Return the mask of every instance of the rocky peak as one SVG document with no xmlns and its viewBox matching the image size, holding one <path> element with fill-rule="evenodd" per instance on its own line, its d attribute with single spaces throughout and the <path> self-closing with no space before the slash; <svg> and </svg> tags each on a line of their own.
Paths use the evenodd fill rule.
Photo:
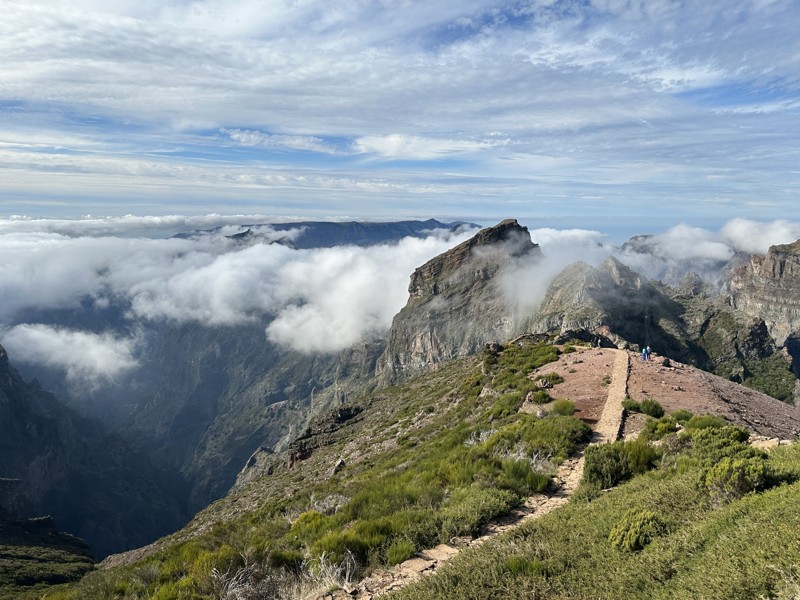
<svg viewBox="0 0 800 600">
<path fill-rule="evenodd" d="M 505 259 L 531 254 L 537 256 L 541 254 L 539 247 L 532 242 L 527 227 L 520 226 L 516 219 L 507 219 L 494 226 L 483 229 L 470 239 L 439 255 L 415 270 L 411 277 L 409 291 L 411 298 L 425 298 L 445 293 L 448 289 L 460 286 L 468 274 L 478 279 L 489 279 Z M 465 267 L 469 267 L 469 273 L 465 273 Z"/>
<path fill-rule="evenodd" d="M 415 270 L 411 277 L 409 302 L 395 317 L 388 337 L 386 350 L 376 365 L 377 375 L 396 381 L 430 368 L 445 360 L 479 351 L 487 341 L 507 339 L 513 335 L 519 320 L 515 303 L 511 302 L 496 283 L 499 276 L 521 262 L 538 259 L 541 255 L 539 247 L 531 241 L 529 231 L 512 218 L 493 227 L 485 228 L 470 239 L 434 258 Z"/>
</svg>

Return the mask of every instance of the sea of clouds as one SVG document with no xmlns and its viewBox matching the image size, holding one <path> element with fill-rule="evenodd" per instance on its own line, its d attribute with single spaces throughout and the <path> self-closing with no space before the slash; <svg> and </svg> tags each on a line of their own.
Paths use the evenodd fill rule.
<svg viewBox="0 0 800 600">
<path fill-rule="evenodd" d="M 262 243 L 241 245 L 225 236 L 242 231 L 240 223 L 269 221 L 260 215 L 227 217 L 211 215 L 203 217 L 132 217 L 72 220 L 0 219 L 0 341 L 15 363 L 44 366 L 62 371 L 70 381 L 88 384 L 110 381 L 136 368 L 142 330 L 154 322 L 197 323 L 209 326 L 247 325 L 261 327 L 268 320 L 264 336 L 271 341 L 302 352 L 335 352 L 386 333 L 393 317 L 407 302 L 409 277 L 415 268 L 474 234 L 474 230 L 455 233 L 437 231 L 425 238 L 405 238 L 399 242 L 368 247 L 346 246 L 305 250 L 270 243 L 270 229 L 261 228 Z M 551 279 L 565 266 L 578 260 L 596 265 L 612 254 L 649 277 L 657 277 L 670 268 L 701 271 L 730 260 L 738 252 L 763 253 L 774 244 L 800 239 L 800 224 L 787 221 L 761 222 L 734 218 L 716 232 L 683 224 L 648 238 L 651 254 L 628 253 L 609 243 L 601 231 L 532 229 L 531 238 L 543 248 L 544 260 L 519 264 L 517 271 L 503 281 L 506 293 L 528 311 L 540 301 Z M 100 312 L 111 307 L 124 307 L 124 328 L 102 330 L 83 328 L 54 320 L 37 322 L 29 316 L 74 310 Z M 172 237 L 175 233 L 219 227 L 214 233 L 186 238 Z"/>
</svg>

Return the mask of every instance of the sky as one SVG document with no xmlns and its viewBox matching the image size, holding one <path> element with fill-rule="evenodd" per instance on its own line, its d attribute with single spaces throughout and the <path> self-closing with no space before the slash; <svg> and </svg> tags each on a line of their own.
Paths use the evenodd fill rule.
<svg viewBox="0 0 800 600">
<path fill-rule="evenodd" d="M 83 216 L 257 214 L 275 219 L 340 218 L 374 219 L 421 218 L 465 219 L 487 225 L 512 216 L 538 227 L 588 228 L 629 234 L 684 224 L 718 229 L 731 218 L 798 220 L 797 194 L 800 172 L 800 3 L 792 0 L 720 0 L 713 2 L 666 0 L 236 0 L 78 0 L 46 2 L 3 0 L 0 24 L 0 217 L 79 218 Z"/>
</svg>

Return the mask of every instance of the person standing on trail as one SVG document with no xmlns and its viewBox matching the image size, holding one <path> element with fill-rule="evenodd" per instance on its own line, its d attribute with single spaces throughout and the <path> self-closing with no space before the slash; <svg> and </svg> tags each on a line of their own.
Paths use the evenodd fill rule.
<svg viewBox="0 0 800 600">
<path fill-rule="evenodd" d="M 647 349 L 644 347 L 642 347 L 642 360 L 645 361 L 647 360 Z"/>
<path fill-rule="evenodd" d="M 646 359 L 649 360 L 651 359 L 651 349 L 649 345 L 646 348 Z"/>
</svg>

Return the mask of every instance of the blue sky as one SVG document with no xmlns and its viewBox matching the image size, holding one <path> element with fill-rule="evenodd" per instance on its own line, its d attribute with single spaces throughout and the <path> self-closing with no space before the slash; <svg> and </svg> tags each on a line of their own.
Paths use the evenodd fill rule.
<svg viewBox="0 0 800 600">
<path fill-rule="evenodd" d="M 487 224 L 506 217 L 549 226 L 659 230 L 681 221 L 717 227 L 732 217 L 798 219 L 797 193 L 800 177 L 800 3 L 788 0 L 721 0 L 713 3 L 652 0 L 415 1 L 411 0 L 200 0 L 78 0 L 40 3 L 5 1 L 0 26 L 0 216 L 79 217 L 83 215 L 258 214 L 286 218 L 461 218 Z"/>
</svg>

